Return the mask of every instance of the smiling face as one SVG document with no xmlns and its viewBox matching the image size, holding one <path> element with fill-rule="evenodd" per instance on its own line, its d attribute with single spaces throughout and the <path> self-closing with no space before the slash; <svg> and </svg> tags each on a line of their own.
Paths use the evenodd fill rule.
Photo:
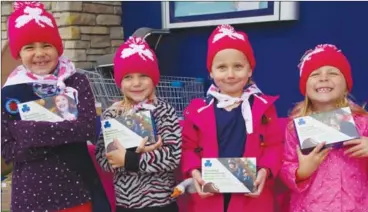
<svg viewBox="0 0 368 212">
<path fill-rule="evenodd" d="M 154 86 L 153 82 L 151 78 L 145 75 L 138 73 L 134 73 L 132 74 L 127 74 L 123 79 L 121 83 L 121 90 L 124 96 L 125 96 L 137 103 L 141 102 L 147 99 L 152 95 L 154 90 Z"/>
<path fill-rule="evenodd" d="M 244 88 L 252 75 L 252 71 L 250 67 L 249 63 L 245 55 L 240 51 L 233 49 L 224 49 L 216 54 L 213 60 L 211 72 L 211 76 L 219 90 L 223 93 L 233 97 L 241 97 Z"/>
<path fill-rule="evenodd" d="M 336 68 L 331 66 L 323 66 L 316 70 L 311 73 L 307 81 L 306 86 L 306 95 L 310 100 L 314 107 L 319 107 L 323 105 L 333 107 L 335 107 L 337 101 L 341 100 L 344 96 L 346 94 L 347 88 L 346 82 L 344 77 L 340 71 Z"/>
<path fill-rule="evenodd" d="M 23 46 L 20 52 L 20 57 L 23 65 L 29 70 L 33 73 L 41 76 L 49 74 L 54 71 L 58 63 L 58 58 L 59 56 L 57 50 L 53 45 L 46 43 L 39 42 L 35 42 L 30 44 Z"/>
<path fill-rule="evenodd" d="M 69 102 L 67 98 L 67 97 L 60 95 L 55 98 L 55 105 L 57 109 L 61 112 L 65 112 L 69 110 Z"/>
</svg>

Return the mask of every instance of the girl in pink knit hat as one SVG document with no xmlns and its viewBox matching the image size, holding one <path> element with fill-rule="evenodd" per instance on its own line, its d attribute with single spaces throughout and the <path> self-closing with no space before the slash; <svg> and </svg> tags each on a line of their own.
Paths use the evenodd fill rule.
<svg viewBox="0 0 368 212">
<path fill-rule="evenodd" d="M 283 132 L 278 123 L 278 119 L 274 103 L 279 97 L 264 95 L 251 79 L 255 66 L 255 60 L 252 47 L 246 34 L 235 30 L 231 25 L 221 25 L 214 30 L 208 40 L 207 67 L 214 84 L 209 88 L 206 99 L 194 99 L 185 110 L 185 117 L 183 131 L 183 149 L 181 165 L 184 177 L 188 179 L 193 178 L 194 188 L 190 185 L 188 190 L 189 196 L 188 208 L 190 212 L 241 212 L 246 211 L 269 212 L 274 211 L 274 201 L 272 189 L 273 182 L 281 166 Z M 204 193 L 201 188 L 205 183 L 201 177 L 201 158 L 221 158 L 223 157 L 255 157 L 257 162 L 257 177 L 254 182 L 255 191 L 247 194 L 237 193 L 228 193 L 222 194 Z M 188 184 L 186 179 L 183 184 Z"/>
<path fill-rule="evenodd" d="M 104 170 L 114 173 L 114 181 L 116 200 L 116 211 L 119 212 L 178 212 L 178 207 L 175 200 L 170 195 L 175 183 L 174 175 L 174 171 L 177 167 L 181 156 L 181 131 L 175 110 L 171 105 L 156 97 L 155 92 L 155 88 L 159 82 L 160 75 L 156 56 L 143 39 L 136 37 L 130 37 L 117 51 L 114 58 L 114 76 L 116 84 L 121 90 L 124 97 L 121 101 L 117 102 L 103 112 L 103 119 L 112 118 L 116 118 L 132 111 L 149 110 L 152 112 L 158 135 L 158 141 L 150 145 L 146 144 L 147 140 L 146 137 L 135 150 L 131 149 L 126 149 L 120 144 L 118 140 L 114 140 L 115 148 L 106 154 L 103 138 L 98 141 L 96 147 L 96 156 L 98 162 Z"/>
<path fill-rule="evenodd" d="M 280 173 L 282 179 L 292 191 L 290 212 L 351 212 L 367 212 L 368 203 L 368 113 L 362 108 L 347 98 L 353 86 L 350 64 L 346 57 L 336 46 L 329 44 L 317 45 L 313 50 L 307 51 L 299 63 L 300 77 L 300 90 L 305 97 L 304 101 L 297 104 L 290 114 L 290 118 L 294 118 L 309 115 L 318 112 L 324 112 L 343 107 L 350 107 L 355 122 L 361 138 L 345 142 L 342 148 L 323 148 L 324 143 L 318 144 L 309 154 L 303 154 L 300 149 L 294 125 L 290 122 L 286 131 L 286 137 L 284 157 L 284 163 Z"/>
<path fill-rule="evenodd" d="M 13 58 L 21 60 L 22 64 L 11 73 L 2 89 L 1 114 L 1 137 L 2 157 L 8 162 L 13 162 L 11 212 L 38 211 L 79 212 L 108 211 L 110 207 L 87 148 L 87 141 L 95 140 L 96 126 L 96 112 L 93 94 L 87 78 L 83 75 L 76 72 L 74 64 L 67 58 L 63 57 L 63 44 L 54 17 L 46 11 L 43 4 L 38 2 L 23 2 L 14 2 L 14 12 L 9 16 L 8 23 L 9 45 Z M 72 96 L 74 101 L 79 111 L 77 119 L 57 122 L 21 120 L 19 112 L 22 108 L 18 108 L 17 104 L 32 101 L 55 97 L 59 95 Z"/>
</svg>

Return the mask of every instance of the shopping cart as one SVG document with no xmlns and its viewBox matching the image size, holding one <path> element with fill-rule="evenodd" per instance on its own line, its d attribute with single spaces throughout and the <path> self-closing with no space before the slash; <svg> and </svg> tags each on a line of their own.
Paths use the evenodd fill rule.
<svg viewBox="0 0 368 212">
<path fill-rule="evenodd" d="M 161 76 L 160 81 L 156 89 L 156 93 L 157 97 L 171 104 L 176 110 L 179 117 L 183 117 L 183 111 L 192 99 L 197 98 L 204 97 L 204 84 L 205 82 L 203 78 L 180 77 L 176 76 Z M 85 74 L 89 80 L 97 102 L 101 103 L 102 110 L 104 110 L 115 102 L 120 101 L 123 97 L 119 89 L 116 85 L 113 78 L 113 54 L 108 54 L 97 59 L 95 69 L 90 71 L 78 69 L 78 72 Z M 159 30 L 147 28 L 139 28 L 133 35 L 145 38 L 152 49 L 156 49 L 158 44 L 163 35 L 170 33 L 166 30 Z"/>
<path fill-rule="evenodd" d="M 195 98 L 199 98 L 204 96 L 204 84 L 202 79 L 198 78 L 181 77 L 169 76 L 162 76 L 161 80 L 156 88 L 156 95 L 161 99 L 171 104 L 176 110 L 179 117 L 182 117 L 184 108 L 188 105 L 191 100 Z M 97 102 L 101 104 L 102 110 L 104 110 L 110 106 L 115 102 L 120 101 L 123 97 L 119 89 L 116 85 L 113 78 L 107 77 L 100 74 L 99 71 L 94 70 L 90 71 L 79 69 L 78 68 L 78 72 L 86 75 L 89 81 L 92 88 L 93 93 Z"/>
</svg>

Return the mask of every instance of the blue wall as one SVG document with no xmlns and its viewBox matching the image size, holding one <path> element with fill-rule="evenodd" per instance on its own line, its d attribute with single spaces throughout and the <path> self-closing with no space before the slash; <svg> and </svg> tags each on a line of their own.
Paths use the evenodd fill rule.
<svg viewBox="0 0 368 212">
<path fill-rule="evenodd" d="M 282 98 L 276 103 L 280 115 L 285 116 L 294 103 L 302 99 L 298 89 L 298 81 L 299 77 L 297 66 L 300 58 L 306 50 L 320 43 L 332 43 L 340 47 L 350 60 L 353 69 L 354 85 L 352 93 L 359 103 L 368 100 L 367 84 L 368 76 L 368 29 L 367 25 L 368 15 L 368 2 L 300 2 L 300 19 L 294 22 L 253 24 L 249 25 L 234 25 L 237 29 L 247 32 L 256 54 L 257 65 L 253 75 L 258 85 L 265 93 L 274 95 L 278 94 Z M 163 40 L 157 51 L 162 74 L 167 75 L 189 76 L 209 78 L 206 66 L 207 39 L 214 27 L 178 29 L 172 31 L 171 35 Z M 123 14 L 123 23 L 125 36 L 129 36 L 139 27 L 161 28 L 161 2 L 130 2 L 122 2 Z"/>
</svg>

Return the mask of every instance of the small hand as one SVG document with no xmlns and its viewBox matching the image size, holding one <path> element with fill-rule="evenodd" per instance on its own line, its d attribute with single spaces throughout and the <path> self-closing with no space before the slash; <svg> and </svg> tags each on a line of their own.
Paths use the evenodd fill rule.
<svg viewBox="0 0 368 212">
<path fill-rule="evenodd" d="M 200 171 L 195 169 L 195 170 L 192 171 L 192 176 L 194 180 L 194 184 L 197 192 L 200 197 L 204 198 L 215 195 L 213 193 L 205 192 L 202 191 L 202 187 L 205 183 L 201 176 L 201 175 Z"/>
<path fill-rule="evenodd" d="M 256 181 L 255 179 L 254 186 L 258 189 L 254 192 L 253 192 L 245 194 L 245 196 L 253 197 L 257 197 L 262 193 L 265 183 L 267 179 L 267 173 L 268 173 L 266 169 L 262 168 L 258 171 Z"/>
<path fill-rule="evenodd" d="M 299 166 L 296 173 L 296 177 L 298 181 L 302 181 L 305 180 L 311 176 L 318 168 L 323 161 L 324 161 L 328 154 L 331 150 L 331 148 L 327 148 L 323 150 L 322 149 L 325 144 L 325 142 L 318 144 L 308 155 L 304 155 L 298 147 L 297 151 Z"/>
<path fill-rule="evenodd" d="M 113 140 L 115 147 L 118 149 L 113 150 L 106 154 L 106 158 L 108 159 L 109 164 L 113 165 L 112 166 L 112 168 L 117 168 L 126 166 L 125 165 L 125 161 L 126 149 L 122 146 L 118 140 L 119 139 L 115 139 Z"/>
<path fill-rule="evenodd" d="M 146 146 L 147 140 L 148 142 L 148 137 L 146 137 L 141 141 L 136 150 L 136 153 L 144 153 L 152 151 L 157 149 L 161 147 L 162 145 L 162 141 L 161 136 L 158 136 L 158 140 L 157 142 L 152 144 L 148 146 Z"/>
<path fill-rule="evenodd" d="M 348 146 L 351 145 L 344 153 L 350 157 L 355 157 L 359 158 L 364 157 L 368 157 L 368 137 L 361 137 L 361 138 L 348 141 L 344 142 L 344 146 Z"/>
</svg>

